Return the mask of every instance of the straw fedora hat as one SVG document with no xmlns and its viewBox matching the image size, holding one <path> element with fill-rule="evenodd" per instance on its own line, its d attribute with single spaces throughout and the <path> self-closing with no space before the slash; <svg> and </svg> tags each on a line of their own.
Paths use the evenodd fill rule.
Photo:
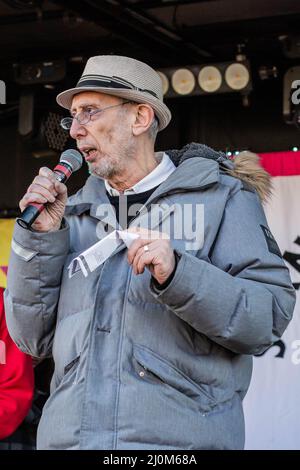
<svg viewBox="0 0 300 470">
<path fill-rule="evenodd" d="M 140 103 L 146 103 L 151 105 L 159 122 L 158 130 L 162 130 L 169 124 L 171 117 L 171 112 L 163 101 L 162 83 L 159 75 L 151 67 L 144 63 L 129 57 L 110 55 L 92 56 L 87 62 L 83 74 L 75 87 L 62 92 L 56 98 L 59 105 L 67 109 L 71 108 L 73 96 L 84 91 L 95 91 L 120 97 Z"/>
</svg>

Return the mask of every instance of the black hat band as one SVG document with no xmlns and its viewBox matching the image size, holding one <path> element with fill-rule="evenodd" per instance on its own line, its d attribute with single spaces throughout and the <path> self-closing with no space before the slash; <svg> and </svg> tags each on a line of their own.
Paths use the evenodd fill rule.
<svg viewBox="0 0 300 470">
<path fill-rule="evenodd" d="M 135 86 L 131 83 L 121 78 L 114 76 L 115 77 L 110 77 L 99 75 L 93 75 L 92 78 L 88 78 L 89 76 L 82 77 L 77 84 L 75 88 L 85 87 L 83 86 L 94 87 L 112 88 L 121 89 L 130 89 L 151 94 L 153 96 L 158 99 L 158 96 L 152 90 L 142 89 Z"/>
</svg>

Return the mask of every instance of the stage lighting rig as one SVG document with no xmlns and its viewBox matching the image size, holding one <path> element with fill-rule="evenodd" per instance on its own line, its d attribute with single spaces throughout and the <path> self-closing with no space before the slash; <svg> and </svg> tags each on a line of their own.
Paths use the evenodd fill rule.
<svg viewBox="0 0 300 470">
<path fill-rule="evenodd" d="M 249 62 L 245 59 L 240 61 L 232 61 L 213 64 L 192 65 L 176 68 L 166 68 L 157 70 L 162 79 L 163 85 L 163 89 L 165 98 L 171 98 L 183 96 L 204 95 L 222 93 L 239 92 L 243 95 L 248 95 L 252 89 L 250 66 Z"/>
</svg>

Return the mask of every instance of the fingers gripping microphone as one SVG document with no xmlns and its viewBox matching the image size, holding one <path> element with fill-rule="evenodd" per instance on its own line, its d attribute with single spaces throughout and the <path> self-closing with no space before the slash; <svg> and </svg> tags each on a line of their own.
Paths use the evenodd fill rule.
<svg viewBox="0 0 300 470">
<path fill-rule="evenodd" d="M 53 170 L 55 178 L 60 182 L 65 183 L 69 178 L 73 172 L 78 170 L 82 165 L 82 156 L 79 151 L 72 149 L 68 149 L 61 154 L 60 160 L 58 165 Z M 32 203 L 26 207 L 19 218 L 17 218 L 17 223 L 24 228 L 30 228 L 36 219 L 45 208 L 45 204 L 36 203 Z"/>
</svg>

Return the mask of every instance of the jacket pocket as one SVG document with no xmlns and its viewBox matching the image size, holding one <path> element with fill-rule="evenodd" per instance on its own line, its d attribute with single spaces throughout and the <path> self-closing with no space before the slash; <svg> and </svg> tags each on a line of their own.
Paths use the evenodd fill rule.
<svg viewBox="0 0 300 470">
<path fill-rule="evenodd" d="M 63 372 L 63 374 L 60 380 L 56 381 L 57 386 L 61 386 L 67 383 L 75 384 L 77 383 L 78 369 L 79 364 L 81 355 L 78 355 L 64 367 Z"/>
<path fill-rule="evenodd" d="M 133 355 L 138 364 L 143 368 L 143 374 L 139 374 L 140 376 L 149 380 L 163 383 L 164 385 L 172 387 L 176 392 L 181 393 L 197 402 L 200 408 L 204 411 L 210 411 L 216 404 L 215 400 L 206 389 L 206 386 L 195 382 L 183 372 L 148 348 L 134 343 L 133 348 Z"/>
<path fill-rule="evenodd" d="M 80 359 L 80 355 L 78 356 L 73 360 L 65 366 L 64 371 L 64 375 L 65 375 L 78 363 Z"/>
</svg>

